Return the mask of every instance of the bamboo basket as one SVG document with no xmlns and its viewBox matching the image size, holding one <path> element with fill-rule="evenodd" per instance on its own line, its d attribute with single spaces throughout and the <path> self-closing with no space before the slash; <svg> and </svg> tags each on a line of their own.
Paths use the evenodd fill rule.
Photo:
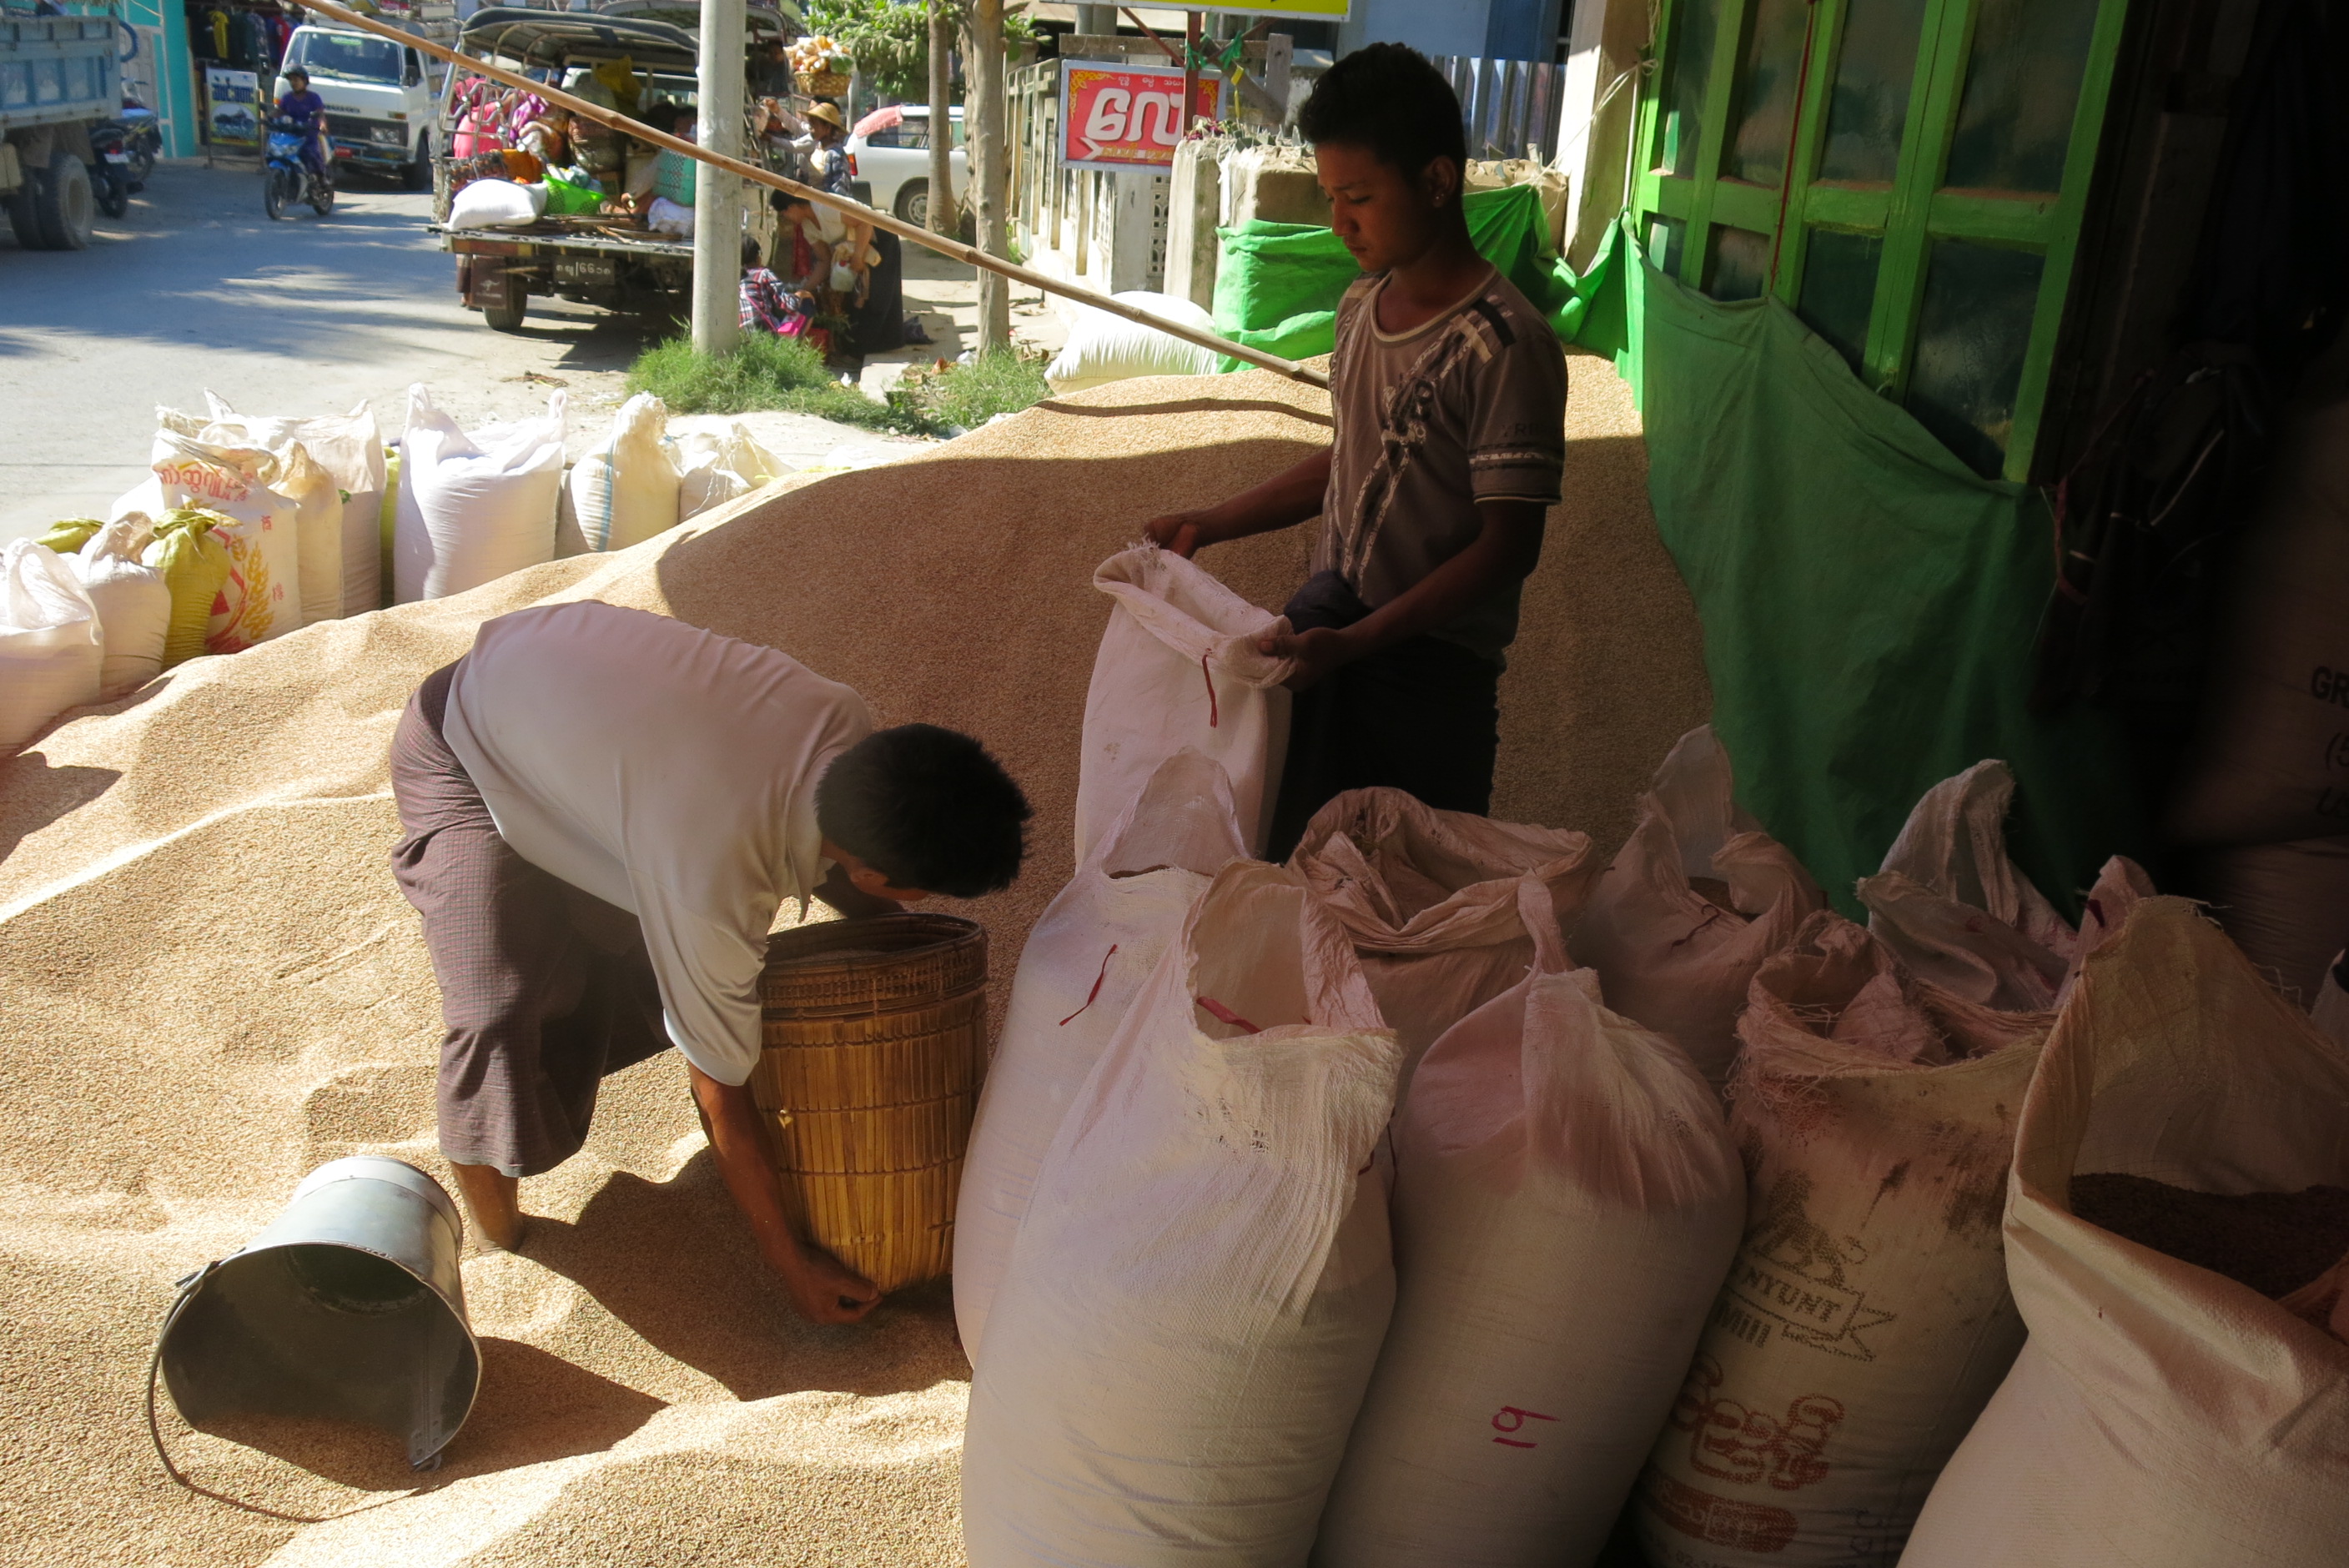
<svg viewBox="0 0 2349 1568">
<path fill-rule="evenodd" d="M 885 1292 L 943 1276 L 951 1269 L 955 1202 L 985 1060 L 987 953 L 984 930 L 971 920 L 909 913 L 801 927 L 772 936 L 761 983 L 763 1052 L 750 1084 L 768 1122 L 777 1167 L 812 1238 Z"/>
<path fill-rule="evenodd" d="M 837 70 L 823 70 L 810 73 L 801 73 L 799 77 L 804 94 L 812 98 L 840 98 L 849 90 L 853 79 L 848 72 Z"/>
</svg>

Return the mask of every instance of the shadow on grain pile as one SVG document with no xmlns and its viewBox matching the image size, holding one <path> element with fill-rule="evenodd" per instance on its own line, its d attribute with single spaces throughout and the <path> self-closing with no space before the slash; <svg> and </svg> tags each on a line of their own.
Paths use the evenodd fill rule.
<svg viewBox="0 0 2349 1568">
<path fill-rule="evenodd" d="M 384 865 L 397 833 L 384 754 L 407 694 L 493 615 L 549 599 L 606 598 L 780 647 L 864 692 L 884 724 L 929 719 L 978 734 L 1022 779 L 1037 807 L 1030 868 L 1014 889 L 967 907 L 989 928 L 998 1011 L 1029 925 L 1069 873 L 1078 724 L 1107 604 L 1090 574 L 1156 512 L 1207 504 L 1272 474 L 1327 440 L 1327 398 L 1268 376 L 1124 383 L 1056 401 L 892 468 L 787 481 L 628 552 L 548 563 L 458 597 L 311 627 L 233 658 L 192 661 L 122 702 L 79 712 L 0 770 L 0 1385 L 9 1389 L 0 1505 L 25 1553 L 48 1561 L 416 1568 L 759 1562 L 926 1568 L 961 1562 L 955 1492 L 967 1376 L 943 1286 L 900 1295 L 858 1329 L 807 1326 L 767 1283 L 715 1177 L 675 1057 L 656 1057 L 606 1081 L 588 1148 L 523 1191 L 536 1222 L 522 1253 L 469 1255 L 464 1285 L 486 1363 L 480 1405 L 424 1493 L 386 1441 L 282 1421 L 194 1434 L 166 1416 L 174 1454 L 202 1485 L 292 1515 L 359 1514 L 310 1524 L 235 1510 L 173 1488 L 148 1452 L 137 1390 L 172 1280 L 252 1237 L 309 1168 L 348 1152 L 388 1152 L 446 1176 L 432 1139 L 438 996 L 414 920 Z M 1619 838 L 1655 761 L 1707 708 L 1692 609 L 1647 515 L 1643 454 L 1626 392 L 1602 361 L 1574 359 L 1568 483 L 1506 682 L 1497 813 Z M 1303 530 L 1211 550 L 1205 563 L 1249 599 L 1277 608 L 1304 574 Z"/>
</svg>

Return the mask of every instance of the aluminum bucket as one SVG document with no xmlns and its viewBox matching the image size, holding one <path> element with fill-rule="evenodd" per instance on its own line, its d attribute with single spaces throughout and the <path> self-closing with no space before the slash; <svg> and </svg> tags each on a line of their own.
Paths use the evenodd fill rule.
<svg viewBox="0 0 2349 1568">
<path fill-rule="evenodd" d="M 430 1470 L 471 1408 L 479 1383 L 481 1357 L 465 1313 L 460 1271 L 462 1225 L 454 1203 L 431 1176 L 402 1161 L 378 1155 L 332 1161 L 302 1181 L 281 1216 L 252 1243 L 189 1280 L 162 1330 L 157 1352 L 165 1384 L 181 1415 L 193 1426 L 223 1415 L 268 1414 L 336 1418 L 374 1426 L 406 1439 L 411 1467 Z"/>
</svg>

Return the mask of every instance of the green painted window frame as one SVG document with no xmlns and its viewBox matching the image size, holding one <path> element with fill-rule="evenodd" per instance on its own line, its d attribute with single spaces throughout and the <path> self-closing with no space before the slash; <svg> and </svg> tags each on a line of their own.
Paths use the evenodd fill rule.
<svg viewBox="0 0 2349 1568">
<path fill-rule="evenodd" d="M 1663 90 L 1692 0 L 1664 0 L 1655 56 L 1665 66 L 1642 90 L 1635 143 L 1639 164 L 1631 195 L 1638 232 L 1644 238 L 1652 216 L 1684 224 L 1676 275 L 1691 287 L 1702 288 L 1714 226 L 1766 232 L 1772 238 L 1773 265 L 1765 290 L 1793 308 L 1800 294 L 1810 229 L 1816 227 L 1880 237 L 1883 248 L 1858 374 L 1868 387 L 1898 402 L 1906 397 L 1931 244 L 1945 238 L 2032 252 L 2044 258 L 2002 473 L 2007 480 L 2026 480 L 2030 474 L 2128 0 L 2098 0 L 2058 192 L 2021 194 L 1940 189 L 1959 115 L 1981 0 L 1927 0 L 1895 174 L 1889 183 L 1825 183 L 1816 179 L 1849 0 L 1808 0 L 1806 55 L 1785 187 L 1766 188 L 1722 175 L 1736 78 L 1760 0 L 1720 0 L 1693 174 L 1685 178 L 1658 170 L 1665 129 Z"/>
</svg>

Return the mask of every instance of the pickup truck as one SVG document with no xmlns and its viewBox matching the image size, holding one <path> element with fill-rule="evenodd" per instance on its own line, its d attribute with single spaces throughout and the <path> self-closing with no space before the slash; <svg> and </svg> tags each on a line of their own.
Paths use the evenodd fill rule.
<svg viewBox="0 0 2349 1568">
<path fill-rule="evenodd" d="M 435 100 L 447 67 L 413 48 L 368 34 L 328 25 L 310 24 L 295 28 L 289 39 L 280 71 L 303 67 L 324 103 L 329 138 L 338 163 L 396 177 L 415 191 L 429 189 L 433 179 Z M 281 96 L 290 88 L 281 73 L 274 92 Z"/>
<path fill-rule="evenodd" d="M 0 15 L 0 204 L 5 204 L 17 243 L 27 250 L 81 250 L 89 244 L 97 213 L 89 168 L 98 161 L 88 134 L 92 123 L 115 119 L 121 109 L 118 22 L 109 15 L 50 16 Z"/>
<path fill-rule="evenodd" d="M 693 243 L 650 232 L 626 216 L 550 218 L 525 226 L 458 230 L 444 228 L 455 190 L 470 174 L 470 160 L 437 154 L 435 229 L 456 259 L 460 298 L 495 331 L 519 330 L 532 297 L 558 297 L 662 323 L 687 313 L 692 294 Z M 543 74 L 574 91 L 591 91 L 589 74 L 596 66 L 625 59 L 647 86 L 643 96 L 685 106 L 692 103 L 698 47 L 696 35 L 673 22 L 616 9 L 596 13 L 495 5 L 480 8 L 466 21 L 460 46 L 468 54 Z M 469 77 L 457 70 L 442 88 L 440 147 L 456 146 Z M 765 36 L 786 36 L 797 15 L 761 6 L 750 11 L 747 30 L 754 46 Z M 778 224 L 767 202 L 750 202 L 746 232 L 771 255 Z M 672 13 L 698 8 L 671 5 Z"/>
</svg>

